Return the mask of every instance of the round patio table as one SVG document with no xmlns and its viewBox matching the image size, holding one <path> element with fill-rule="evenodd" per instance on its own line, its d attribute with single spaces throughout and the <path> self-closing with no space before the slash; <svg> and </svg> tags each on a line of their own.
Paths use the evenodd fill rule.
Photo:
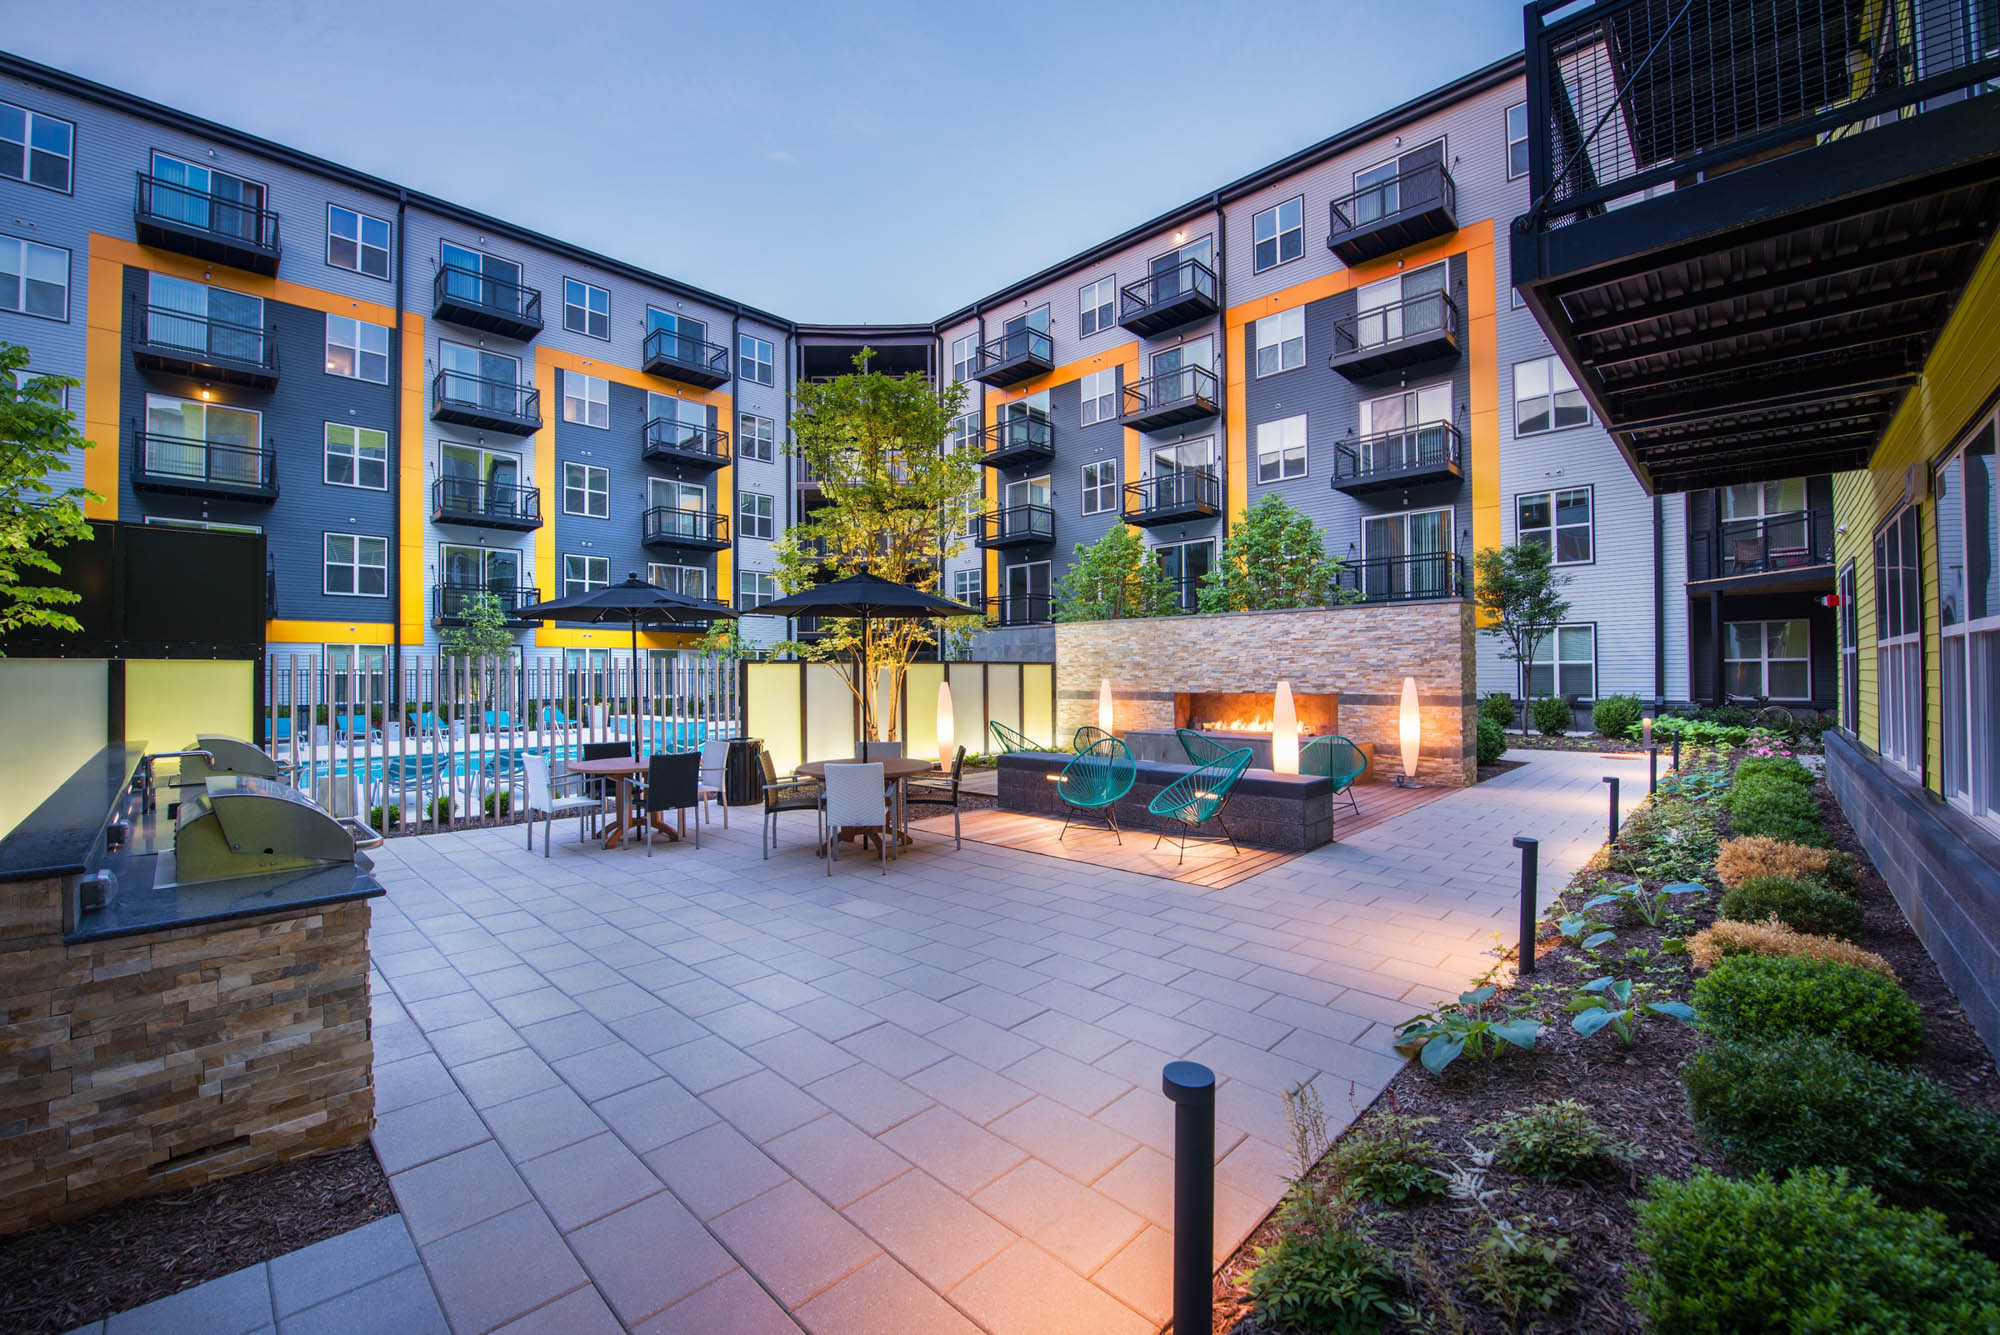
<svg viewBox="0 0 2000 1335">
<path fill-rule="evenodd" d="M 898 784 L 899 803 L 903 783 L 909 778 L 932 771 L 937 767 L 932 760 L 901 757 L 877 757 L 864 761 L 858 757 L 823 761 L 805 762 L 795 768 L 794 773 L 824 781 L 826 765 L 869 763 L 883 765 L 885 779 Z M 906 830 L 898 830 L 898 844 L 910 844 L 914 841 Z M 856 837 L 845 827 L 839 835 L 845 841 Z M 859 832 L 865 838 L 874 836 L 875 830 L 863 829 Z M 824 855 L 824 844 L 818 851 Z"/>
<path fill-rule="evenodd" d="M 611 757 L 602 759 L 569 761 L 568 772 L 613 779 L 616 784 L 616 813 L 614 821 L 605 838 L 605 849 L 610 850 L 619 847 L 628 833 L 639 833 L 644 816 L 633 809 L 632 790 L 633 781 L 649 769 L 649 760 L 626 757 Z M 653 826 L 671 841 L 676 841 L 682 836 L 656 813 L 653 818 Z"/>
</svg>

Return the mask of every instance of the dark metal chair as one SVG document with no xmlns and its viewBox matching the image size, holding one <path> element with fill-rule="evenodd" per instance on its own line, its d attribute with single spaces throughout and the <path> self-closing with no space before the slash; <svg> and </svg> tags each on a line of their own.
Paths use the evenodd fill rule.
<svg viewBox="0 0 2000 1335">
<path fill-rule="evenodd" d="M 763 858 L 768 859 L 771 848 L 775 846 L 777 817 L 782 811 L 801 810 L 819 813 L 824 787 L 820 781 L 806 778 L 779 780 L 770 751 L 760 749 L 758 755 L 763 771 Z"/>
<path fill-rule="evenodd" d="M 631 742 L 604 741 L 600 742 L 585 742 L 581 744 L 579 759 L 586 761 L 617 758 L 632 759 L 634 754 Z M 604 804 L 615 800 L 617 788 L 615 780 L 592 776 L 582 787 L 583 793 L 597 799 L 601 810 Z"/>
<path fill-rule="evenodd" d="M 681 823 L 684 831 L 687 824 L 683 815 L 688 808 L 699 808 L 702 798 L 699 752 L 657 753 L 649 758 L 647 779 L 641 805 L 644 822 L 647 856 L 651 853 L 653 816 L 668 811 L 683 812 Z M 700 814 L 698 810 L 693 825 L 695 847 L 700 845 Z"/>
<path fill-rule="evenodd" d="M 906 807 L 919 806 L 947 807 L 953 812 L 955 848 L 962 848 L 959 794 L 966 748 L 960 745 L 957 749 L 947 782 L 914 781 L 907 784 L 903 801 Z"/>
</svg>

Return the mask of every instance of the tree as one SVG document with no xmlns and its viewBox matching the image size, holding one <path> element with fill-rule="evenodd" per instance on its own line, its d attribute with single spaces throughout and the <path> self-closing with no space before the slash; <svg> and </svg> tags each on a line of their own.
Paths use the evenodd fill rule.
<svg viewBox="0 0 2000 1335">
<path fill-rule="evenodd" d="M 1475 602 L 1484 622 L 1481 631 L 1503 641 L 1502 656 L 1516 662 L 1523 733 L 1526 729 L 1528 668 L 1537 649 L 1567 616 L 1571 605 L 1562 593 L 1571 578 L 1556 571 L 1547 545 L 1527 542 L 1479 551 L 1475 558 Z"/>
<path fill-rule="evenodd" d="M 471 668 L 471 690 L 474 700 L 478 701 L 485 672 L 491 667 L 511 660 L 516 648 L 512 633 L 507 626 L 504 607 L 498 596 L 489 592 L 476 592 L 465 596 L 459 606 L 461 624 L 445 629 L 440 636 L 439 647 L 442 654 L 464 660 Z"/>
<path fill-rule="evenodd" d="M 713 622 L 708 630 L 695 644 L 696 651 L 715 655 L 733 661 L 744 659 L 754 660 L 763 657 L 765 652 L 754 645 L 742 635 L 739 620 L 723 619 Z"/>
<path fill-rule="evenodd" d="M 1137 529 L 1119 523 L 1091 546 L 1076 545 L 1074 562 L 1053 587 L 1051 620 L 1065 622 L 1161 616 L 1178 611 L 1176 591 L 1157 559 L 1145 548 Z"/>
<path fill-rule="evenodd" d="M 0 637 L 29 626 L 76 634 L 85 628 L 61 607 L 80 601 L 78 593 L 41 580 L 40 575 L 61 575 L 61 566 L 50 553 L 63 546 L 92 536 L 82 505 L 102 499 L 81 486 L 64 485 L 50 475 L 66 472 L 70 453 L 93 447 L 76 429 L 74 418 L 64 406 L 65 391 L 81 384 L 76 379 L 46 375 L 22 378 L 30 358 L 27 348 L 0 342 L 0 444 Z"/>
<path fill-rule="evenodd" d="M 865 348 L 853 359 L 856 370 L 828 382 L 797 385 L 789 451 L 813 473 L 827 500 L 776 542 L 776 580 L 785 593 L 796 592 L 822 580 L 864 572 L 930 592 L 937 592 L 944 564 L 966 548 L 966 512 L 979 493 L 981 466 L 976 452 L 946 446 L 953 418 L 961 411 L 965 390 L 958 383 L 939 390 L 922 374 L 891 376 L 866 370 L 873 351 Z M 804 660 L 840 662 L 869 721 L 870 741 L 899 719 L 908 663 L 935 638 L 931 623 L 911 620 L 870 621 L 865 644 L 859 619 L 822 620 L 822 635 L 811 643 L 788 641 L 778 646 Z M 884 671 L 888 677 L 887 700 L 880 698 Z"/>
<path fill-rule="evenodd" d="M 1359 593 L 1339 587 L 1339 577 L 1345 563 L 1325 553 L 1323 535 L 1312 519 L 1276 493 L 1268 493 L 1233 526 L 1218 563 L 1204 576 L 1198 597 L 1201 612 L 1270 610 L 1317 606 L 1353 600 Z"/>
</svg>

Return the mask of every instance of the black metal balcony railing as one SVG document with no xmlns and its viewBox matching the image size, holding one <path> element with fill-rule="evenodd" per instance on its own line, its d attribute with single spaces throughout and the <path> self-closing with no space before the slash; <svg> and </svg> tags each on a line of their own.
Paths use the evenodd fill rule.
<svg viewBox="0 0 2000 1335">
<path fill-rule="evenodd" d="M 258 204 L 228 198 L 140 171 L 137 175 L 136 228 L 141 243 L 268 275 L 276 273 L 282 252 L 278 213 Z"/>
<path fill-rule="evenodd" d="M 1124 387 L 1122 424 L 1143 431 L 1155 431 L 1212 417 L 1218 413 L 1218 381 L 1214 372 L 1205 367 L 1192 366 L 1161 373 Z"/>
<path fill-rule="evenodd" d="M 466 265 L 442 264 L 434 277 L 435 318 L 519 340 L 531 339 L 543 329 L 542 302 L 540 290 L 483 273 Z"/>
<path fill-rule="evenodd" d="M 1832 514 L 1819 509 L 1720 522 L 1714 530 L 1708 560 L 1688 572 L 1691 580 L 1773 574 L 1832 566 L 1834 558 L 1834 522 Z"/>
<path fill-rule="evenodd" d="M 1456 355 L 1459 351 L 1459 313 L 1456 304 L 1444 291 L 1433 291 L 1412 296 L 1395 303 L 1358 312 L 1355 316 L 1336 322 L 1330 366 L 1350 378 L 1373 375 L 1422 362 Z"/>
<path fill-rule="evenodd" d="M 647 544 L 720 548 L 728 545 L 728 517 L 718 512 L 689 510 L 673 507 L 653 507 L 644 512 L 642 520 L 642 541 Z"/>
<path fill-rule="evenodd" d="M 1005 333 L 981 345 L 976 359 L 975 378 L 990 386 L 1005 387 L 1042 375 L 1053 369 L 1053 339 L 1047 331 L 1026 328 Z"/>
<path fill-rule="evenodd" d="M 794 638 L 803 644 L 821 639 L 828 631 L 828 627 L 822 623 L 832 619 L 815 616 L 800 616 L 793 619 L 792 629 Z"/>
<path fill-rule="evenodd" d="M 719 386 L 731 378 L 728 348 L 680 332 L 662 328 L 649 331 L 643 343 L 642 368 L 646 373 L 708 388 Z"/>
<path fill-rule="evenodd" d="M 727 465 L 731 457 L 729 432 L 667 418 L 654 418 L 645 424 L 642 442 L 642 456 L 646 460 L 711 470 Z"/>
<path fill-rule="evenodd" d="M 1328 247 L 1348 265 L 1358 264 L 1456 230 L 1455 182 L 1442 163 L 1433 162 L 1404 168 L 1394 176 L 1356 190 L 1331 202 Z"/>
<path fill-rule="evenodd" d="M 448 370 L 438 372 L 433 381 L 433 417 L 438 420 L 520 435 L 532 434 L 542 426 L 539 390 L 530 386 Z"/>
<path fill-rule="evenodd" d="M 1353 494 L 1375 489 L 1450 480 L 1462 475 L 1462 441 L 1454 423 L 1440 421 L 1373 433 L 1336 446 L 1332 488 Z"/>
<path fill-rule="evenodd" d="M 1045 543 L 1053 541 L 1055 518 L 1051 507 L 1038 504 L 1016 504 L 1002 507 L 979 516 L 975 533 L 977 545 L 983 548 L 1002 548 Z"/>
<path fill-rule="evenodd" d="M 1157 475 L 1124 485 L 1123 514 L 1127 521 L 1142 526 L 1202 519 L 1219 513 L 1221 504 L 1221 483 L 1215 473 L 1201 469 L 1183 469 Z"/>
<path fill-rule="evenodd" d="M 214 441 L 146 431 L 135 421 L 132 484 L 137 489 L 265 502 L 275 500 L 279 492 L 275 447 L 243 442 Z"/>
<path fill-rule="evenodd" d="M 1050 459 L 1054 453 L 1053 428 L 1049 418 L 1033 414 L 1003 417 L 981 432 L 982 462 L 988 466 L 1003 468 Z"/>
<path fill-rule="evenodd" d="M 1030 626 L 1048 624 L 1052 619 L 1052 597 L 1046 593 L 1008 593 L 986 598 L 985 603 L 986 622 L 991 627 Z"/>
<path fill-rule="evenodd" d="M 1463 555 L 1456 553 L 1427 553 L 1362 559 L 1344 563 L 1338 579 L 1339 587 L 1359 594 L 1362 601 L 1405 601 L 1467 597 L 1468 589 Z"/>
<path fill-rule="evenodd" d="M 256 388 L 271 388 L 278 380 L 278 345 L 274 334 L 258 327 L 161 307 L 137 305 L 133 327 L 134 358 L 141 367 Z"/>
<path fill-rule="evenodd" d="M 1119 325 L 1129 331 L 1151 338 L 1214 314 L 1217 309 L 1217 279 L 1212 269 L 1201 261 L 1189 258 L 1121 287 L 1119 299 Z"/>
<path fill-rule="evenodd" d="M 534 624 L 534 619 L 521 616 L 520 609 L 540 601 L 540 591 L 534 587 L 447 582 L 434 587 L 434 621 L 441 625 L 462 623 L 470 616 L 476 599 L 482 596 L 490 596 L 498 600 L 504 620 L 510 626 L 525 626 Z"/>
<path fill-rule="evenodd" d="M 434 480 L 432 521 L 522 531 L 538 528 L 542 522 L 539 487 L 490 481 L 477 477 L 443 476 Z"/>
</svg>

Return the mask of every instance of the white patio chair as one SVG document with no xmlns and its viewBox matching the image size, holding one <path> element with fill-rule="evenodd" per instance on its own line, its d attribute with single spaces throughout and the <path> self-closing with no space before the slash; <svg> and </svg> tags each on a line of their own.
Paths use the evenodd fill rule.
<svg viewBox="0 0 2000 1335">
<path fill-rule="evenodd" d="M 882 833 L 881 873 L 886 875 L 889 843 L 896 836 L 890 825 L 890 805 L 884 787 L 884 765 L 877 763 L 828 763 L 825 768 L 825 793 L 823 799 L 825 844 L 827 852 L 827 874 L 830 878 L 842 827 L 880 828 Z"/>
<path fill-rule="evenodd" d="M 727 830 L 729 822 L 729 808 L 724 794 L 725 768 L 729 742 L 725 740 L 709 740 L 702 743 L 699 779 L 703 793 L 703 817 L 708 818 L 707 802 L 711 794 L 722 811 L 723 823 Z"/>
<path fill-rule="evenodd" d="M 544 822 L 544 857 L 549 858 L 553 819 L 575 813 L 579 820 L 579 843 L 585 839 L 585 816 L 601 809 L 600 798 L 579 793 L 557 795 L 550 771 L 550 762 L 546 756 L 531 755 L 522 757 L 522 768 L 526 778 L 527 800 L 524 813 L 527 823 L 527 847 L 531 852 L 536 813 L 540 813 Z M 566 776 L 581 780 L 584 775 Z"/>
</svg>

